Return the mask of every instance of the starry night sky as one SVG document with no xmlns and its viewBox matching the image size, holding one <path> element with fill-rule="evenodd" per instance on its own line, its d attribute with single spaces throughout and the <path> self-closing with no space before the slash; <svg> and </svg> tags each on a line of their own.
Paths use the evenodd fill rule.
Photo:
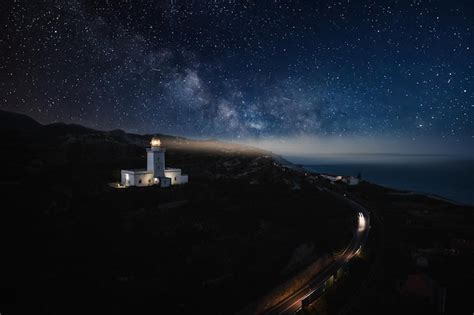
<svg viewBox="0 0 474 315">
<path fill-rule="evenodd" d="M 232 139 L 298 136 L 386 136 L 411 139 L 428 136 L 433 138 L 473 143 L 474 135 L 473 39 L 474 5 L 469 1 L 280 1 L 180 0 L 150 1 L 115 0 L 21 1 L 17 0 L 0 11 L 2 31 L 0 37 L 0 108 L 27 114 L 44 123 L 60 121 L 81 124 L 100 129 L 123 129 L 131 132 L 148 133 L 158 132 L 195 137 L 211 137 Z"/>
</svg>

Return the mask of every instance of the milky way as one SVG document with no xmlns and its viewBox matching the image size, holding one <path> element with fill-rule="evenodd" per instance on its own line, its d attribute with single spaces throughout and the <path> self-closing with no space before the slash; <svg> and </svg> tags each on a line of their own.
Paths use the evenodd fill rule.
<svg viewBox="0 0 474 315">
<path fill-rule="evenodd" d="M 0 13 L 2 21 L 0 67 L 1 108 L 28 114 L 44 123 L 59 121 L 78 123 L 101 129 L 121 129 L 142 133 L 160 132 L 195 137 L 239 138 L 254 137 L 283 137 L 303 135 L 334 136 L 384 136 L 414 138 L 427 136 L 457 141 L 474 139 L 473 36 L 474 6 L 467 1 L 338 1 L 334 2 L 306 1 L 125 1 L 72 0 L 68 1 L 16 1 Z"/>
</svg>

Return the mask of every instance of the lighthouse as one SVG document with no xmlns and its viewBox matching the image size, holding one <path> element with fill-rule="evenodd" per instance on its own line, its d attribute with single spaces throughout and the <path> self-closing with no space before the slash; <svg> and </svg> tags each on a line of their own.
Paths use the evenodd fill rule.
<svg viewBox="0 0 474 315">
<path fill-rule="evenodd" d="M 157 137 L 153 137 L 151 141 L 151 147 L 147 149 L 147 171 L 152 172 L 155 178 L 165 177 L 165 149 L 161 147 L 161 142 Z"/>
<path fill-rule="evenodd" d="M 188 175 L 182 174 L 181 169 L 165 167 L 165 149 L 161 147 L 161 141 L 157 137 L 153 137 L 150 143 L 150 147 L 146 149 L 147 153 L 147 169 L 137 169 L 121 170 L 121 187 L 138 186 L 140 187 L 145 186 L 159 185 L 161 187 L 168 187 L 172 185 L 178 185 L 188 183 Z"/>
</svg>

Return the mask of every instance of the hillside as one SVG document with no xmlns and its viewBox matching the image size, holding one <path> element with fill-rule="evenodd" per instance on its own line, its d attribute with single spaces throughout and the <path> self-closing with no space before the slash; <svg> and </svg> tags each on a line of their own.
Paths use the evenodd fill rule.
<svg viewBox="0 0 474 315">
<path fill-rule="evenodd" d="M 188 185 L 163 189 L 156 187 L 113 190 L 108 183 L 119 180 L 120 168 L 145 167 L 145 149 L 151 136 L 128 134 L 122 131 L 102 132 L 74 125 L 58 124 L 39 126 L 33 130 L 21 127 L 22 119 L 17 119 L 15 130 L 2 131 L 0 136 L 7 153 L 1 157 L 4 171 L 0 184 L 10 206 L 5 212 L 21 222 L 17 231 L 22 235 L 21 257 L 22 273 L 21 281 L 10 279 L 17 286 L 19 304 L 44 313 L 80 313 L 92 307 L 123 312 L 149 309 L 172 314 L 204 312 L 208 314 L 234 313 L 290 278 L 317 258 L 334 252 L 345 246 L 351 237 L 355 219 L 353 211 L 331 195 L 319 189 L 328 183 L 317 177 L 291 170 L 274 161 L 269 152 L 248 147 L 211 141 L 196 141 L 160 134 L 166 153 L 167 165 L 179 167 L 191 177 Z M 72 311 L 69 305 L 79 305 Z"/>
<path fill-rule="evenodd" d="M 469 289 L 474 276 L 470 270 L 473 262 L 474 212 L 472 207 L 461 206 L 409 192 L 396 191 L 365 182 L 356 186 L 333 183 L 317 174 L 310 174 L 296 167 L 289 167 L 284 160 L 260 149 L 212 140 L 200 141 L 159 134 L 165 148 L 167 165 L 182 168 L 190 177 L 190 184 L 163 189 L 157 187 L 114 189 L 108 183 L 119 181 L 121 168 L 140 168 L 145 166 L 145 154 L 151 135 L 129 134 L 121 130 L 99 131 L 76 125 L 59 124 L 41 125 L 26 116 L 0 112 L 0 137 L 5 153 L 1 155 L 2 173 L 0 184 L 5 205 L 1 219 L 7 257 L 14 257 L 2 277 L 0 305 L 6 310 L 14 309 L 43 314 L 71 314 L 94 313 L 139 314 L 151 312 L 163 314 L 233 314 L 249 307 L 276 288 L 288 287 L 319 259 L 332 256 L 346 246 L 352 237 L 356 219 L 354 211 L 336 195 L 346 195 L 364 205 L 371 213 L 371 228 L 367 248 L 351 265 L 346 276 L 307 310 L 304 314 L 367 313 L 397 314 L 410 310 L 432 314 L 440 311 L 440 292 L 444 292 L 445 310 L 449 313 L 470 310 Z M 428 297 L 419 296 L 409 279 L 428 279 Z"/>
</svg>

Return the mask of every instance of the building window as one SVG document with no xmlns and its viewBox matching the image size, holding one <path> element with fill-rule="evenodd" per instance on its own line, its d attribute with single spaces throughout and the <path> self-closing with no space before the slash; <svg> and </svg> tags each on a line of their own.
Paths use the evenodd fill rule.
<svg viewBox="0 0 474 315">
<path fill-rule="evenodd" d="M 150 179 L 148 179 L 148 183 L 151 183 L 152 180 Z"/>
<path fill-rule="evenodd" d="M 142 182 L 141 178 L 139 181 L 139 184 L 143 183 Z"/>
<path fill-rule="evenodd" d="M 177 179 L 175 176 L 174 178 L 175 182 Z"/>
</svg>

